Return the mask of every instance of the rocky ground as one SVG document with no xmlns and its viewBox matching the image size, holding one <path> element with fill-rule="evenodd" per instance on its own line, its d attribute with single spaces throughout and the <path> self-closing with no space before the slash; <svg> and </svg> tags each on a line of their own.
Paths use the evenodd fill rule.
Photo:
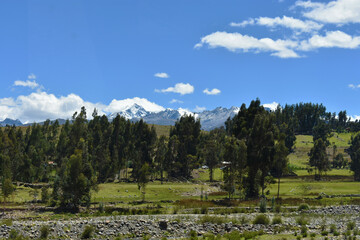
<svg viewBox="0 0 360 240">
<path fill-rule="evenodd" d="M 314 209 L 301 212 L 297 211 L 277 214 L 271 213 L 265 213 L 271 219 L 275 216 L 281 216 L 282 224 L 270 224 L 266 225 L 252 224 L 253 220 L 260 213 L 241 213 L 226 215 L 217 215 L 209 214 L 209 216 L 214 216 L 225 219 L 225 223 L 217 224 L 210 222 L 199 221 L 205 216 L 201 214 L 161 215 L 112 216 L 108 217 L 80 218 L 75 220 L 34 221 L 26 220 L 13 220 L 11 227 L 4 224 L 0 226 L 0 238 L 7 238 L 11 229 L 14 229 L 22 234 L 31 238 L 37 238 L 40 234 L 40 228 L 45 225 L 49 227 L 50 231 L 50 237 L 54 239 L 79 239 L 81 234 L 86 226 L 90 225 L 94 227 L 95 231 L 94 239 L 113 239 L 117 236 L 122 235 L 128 238 L 139 238 L 145 235 L 151 236 L 151 239 L 160 239 L 164 236 L 171 238 L 175 238 L 187 236 L 192 229 L 200 235 L 205 233 L 222 234 L 233 231 L 255 231 L 262 230 L 266 233 L 271 234 L 278 232 L 280 228 L 283 233 L 288 233 L 292 234 L 296 231 L 300 232 L 300 226 L 298 222 L 300 215 L 304 215 L 308 222 L 306 225 L 310 232 L 314 232 L 320 234 L 322 230 L 322 226 L 326 226 L 328 230 L 331 224 L 335 224 L 337 230 L 341 233 L 346 231 L 348 222 L 355 222 L 355 228 L 360 228 L 360 206 L 348 205 L 344 206 L 332 206 Z"/>
</svg>

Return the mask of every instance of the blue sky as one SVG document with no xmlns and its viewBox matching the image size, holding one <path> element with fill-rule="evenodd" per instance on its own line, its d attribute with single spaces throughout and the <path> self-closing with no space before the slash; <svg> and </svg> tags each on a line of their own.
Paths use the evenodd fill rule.
<svg viewBox="0 0 360 240">
<path fill-rule="evenodd" d="M 331 113 L 346 109 L 350 116 L 360 115 L 360 106 L 358 102 L 360 91 L 359 65 L 360 61 L 360 0 L 311 1 L 269 0 L 152 0 L 59 0 L 1 0 L 0 5 L 0 77 L 1 81 L 0 96 L 0 120 L 6 117 L 17 118 L 25 122 L 69 116 L 83 104 L 88 108 L 96 107 L 105 113 L 116 111 L 130 103 L 140 101 L 154 111 L 162 108 L 185 108 L 190 110 L 211 109 L 220 106 L 227 107 L 240 105 L 258 97 L 264 103 L 284 103 L 310 102 L 323 103 Z"/>
</svg>

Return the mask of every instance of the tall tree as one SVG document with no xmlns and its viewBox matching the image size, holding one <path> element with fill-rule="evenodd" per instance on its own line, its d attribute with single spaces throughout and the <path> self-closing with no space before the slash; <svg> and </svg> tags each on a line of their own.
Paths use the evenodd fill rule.
<svg viewBox="0 0 360 240">
<path fill-rule="evenodd" d="M 331 169 L 330 166 L 330 162 L 327 155 L 326 149 L 326 145 L 322 139 L 323 138 L 320 138 L 315 141 L 313 148 L 311 148 L 309 155 L 310 159 L 309 160 L 310 167 L 311 166 L 315 167 L 315 179 L 320 181 L 322 173 L 327 171 Z"/>
<path fill-rule="evenodd" d="M 360 181 L 360 134 L 358 134 L 354 137 L 352 137 L 351 142 L 351 144 L 348 150 L 349 153 L 351 158 L 350 168 L 354 173 L 354 180 L 356 181 Z"/>
</svg>

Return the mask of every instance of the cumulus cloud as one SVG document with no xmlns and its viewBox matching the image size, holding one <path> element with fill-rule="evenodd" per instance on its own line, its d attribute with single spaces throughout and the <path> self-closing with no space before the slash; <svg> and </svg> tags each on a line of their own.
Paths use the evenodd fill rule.
<svg viewBox="0 0 360 240">
<path fill-rule="evenodd" d="M 180 103 L 183 103 L 183 101 L 176 99 L 172 99 L 170 102 L 170 104 L 178 103 L 182 104 Z"/>
<path fill-rule="evenodd" d="M 6 118 L 19 119 L 24 123 L 37 121 L 35 122 L 43 121 L 47 119 L 68 118 L 72 116 L 75 111 L 79 111 L 83 105 L 88 111 L 92 111 L 94 108 L 98 108 L 100 114 L 104 113 L 100 110 L 104 109 L 104 105 L 97 103 L 93 103 L 87 102 L 77 95 L 71 94 L 64 96 L 58 97 L 53 94 L 49 94 L 45 92 L 36 92 L 26 96 L 22 95 L 17 97 L 16 99 L 10 98 L 6 98 L 0 99 L 0 115 L 2 119 Z"/>
<path fill-rule="evenodd" d="M 195 47 L 197 48 L 201 47 L 206 44 L 211 48 L 222 47 L 234 52 L 238 51 L 245 52 L 252 51 L 257 53 L 260 52 L 271 52 L 271 55 L 276 56 L 282 58 L 296 58 L 300 56 L 292 49 L 298 47 L 298 42 L 291 40 L 281 40 L 283 39 L 274 40 L 269 38 L 265 38 L 259 39 L 251 36 L 245 35 L 238 33 L 216 32 L 206 36 L 202 38 L 200 43 L 196 44 Z"/>
<path fill-rule="evenodd" d="M 333 47 L 342 48 L 346 48 L 351 49 L 358 48 L 360 45 L 360 38 L 359 36 L 355 36 L 353 37 L 341 31 L 329 31 L 331 32 L 327 32 L 325 36 L 315 35 L 310 38 L 310 39 L 303 41 L 302 42 L 299 48 L 303 50 L 307 51 L 319 48 L 335 48 Z"/>
<path fill-rule="evenodd" d="M 284 27 L 295 30 L 301 32 L 309 32 L 316 31 L 322 28 L 324 26 L 323 25 L 310 20 L 302 21 L 303 20 L 292 18 L 294 17 L 283 16 L 282 18 L 278 17 L 273 18 L 267 17 L 261 17 L 254 19 L 246 20 L 240 23 L 231 23 L 230 26 L 244 27 L 248 25 L 257 25 L 270 27 L 272 28 L 280 26 L 280 27 Z"/>
<path fill-rule="evenodd" d="M 356 85 L 352 84 L 349 84 L 348 87 L 352 89 L 355 89 L 360 88 L 360 84 Z"/>
<path fill-rule="evenodd" d="M 215 88 L 211 90 L 210 91 L 207 87 L 204 91 L 203 89 L 203 93 L 207 94 L 208 95 L 217 95 L 221 93 L 221 91 L 219 89 Z"/>
<path fill-rule="evenodd" d="M 28 87 L 33 89 L 39 87 L 39 85 L 34 79 L 33 81 L 27 80 L 25 81 L 17 80 L 14 82 L 14 86 L 17 86 Z"/>
<path fill-rule="evenodd" d="M 155 73 L 154 76 L 160 78 L 169 78 L 170 77 L 167 73 L 163 72 L 161 73 Z"/>
<path fill-rule="evenodd" d="M 129 98 L 122 100 L 115 100 L 117 99 L 112 100 L 110 104 L 105 109 L 105 111 L 113 113 L 123 111 L 129 108 L 135 104 L 139 105 L 145 109 L 146 111 L 153 112 L 158 112 L 163 111 L 166 109 L 161 106 L 156 104 L 156 103 L 148 101 L 147 99 L 143 98 L 133 97 L 135 98 Z"/>
<path fill-rule="evenodd" d="M 165 93 L 169 92 L 178 93 L 182 95 L 189 94 L 193 93 L 194 92 L 194 88 L 191 84 L 187 83 L 178 83 L 173 87 L 169 87 L 169 88 L 158 90 L 160 89 L 155 89 L 155 92 L 160 92 Z"/>
<path fill-rule="evenodd" d="M 340 24 L 355 23 L 360 23 L 360 0 L 338 0 L 334 1 L 331 1 L 327 3 L 307 1 L 296 1 L 295 6 L 301 7 L 305 9 L 303 15 L 308 18 L 318 21 L 326 23 Z"/>
</svg>

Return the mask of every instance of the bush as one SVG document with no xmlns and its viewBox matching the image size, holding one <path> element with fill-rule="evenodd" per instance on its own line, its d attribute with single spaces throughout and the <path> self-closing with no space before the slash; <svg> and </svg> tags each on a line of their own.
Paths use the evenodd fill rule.
<svg viewBox="0 0 360 240">
<path fill-rule="evenodd" d="M 265 225 L 269 224 L 270 220 L 269 219 L 266 215 L 262 214 L 258 215 L 257 215 L 253 222 L 253 224 L 261 224 Z"/>
<path fill-rule="evenodd" d="M 282 220 L 280 216 L 275 216 L 272 220 L 272 224 L 282 224 Z"/>
<path fill-rule="evenodd" d="M 321 232 L 322 237 L 323 236 L 327 236 L 328 235 L 328 231 L 324 230 Z"/>
<path fill-rule="evenodd" d="M 40 239 L 47 239 L 49 235 L 50 230 L 49 226 L 43 225 L 40 229 Z"/>
<path fill-rule="evenodd" d="M 330 227 L 330 233 L 334 233 L 336 230 L 336 225 L 335 224 L 331 224 Z"/>
<path fill-rule="evenodd" d="M 103 213 L 105 209 L 104 203 L 102 202 L 100 202 L 98 207 L 98 211 L 99 213 Z"/>
<path fill-rule="evenodd" d="M 85 226 L 84 230 L 81 236 L 81 239 L 88 239 L 92 238 L 94 231 L 94 227 L 89 225 Z"/>
<path fill-rule="evenodd" d="M 261 213 L 265 213 L 267 210 L 267 203 L 265 198 L 261 198 L 260 203 L 260 204 L 259 208 Z"/>
<path fill-rule="evenodd" d="M 302 204 L 298 207 L 298 211 L 302 211 L 309 210 L 309 206 L 306 204 Z"/>
<path fill-rule="evenodd" d="M 302 226 L 307 225 L 308 224 L 308 220 L 303 216 L 300 216 L 300 217 L 296 219 L 296 223 Z"/>
<path fill-rule="evenodd" d="M 201 214 L 207 214 L 208 212 L 208 208 L 206 206 L 202 206 L 204 207 L 201 207 Z"/>
<path fill-rule="evenodd" d="M 303 237 L 307 237 L 307 227 L 304 225 L 302 225 L 301 229 L 301 233 Z"/>
<path fill-rule="evenodd" d="M 310 237 L 315 238 L 316 237 L 316 233 L 312 232 L 310 235 Z"/>
<path fill-rule="evenodd" d="M 276 213 L 280 213 L 281 211 L 281 205 L 276 205 L 275 207 L 275 211 Z"/>
<path fill-rule="evenodd" d="M 199 222 L 203 224 L 206 223 L 211 223 L 220 225 L 221 224 L 226 222 L 226 219 L 223 217 L 221 217 L 215 216 L 206 215 L 202 217 L 199 221 Z"/>
<path fill-rule="evenodd" d="M 50 199 L 49 188 L 48 186 L 44 186 L 43 188 L 42 186 L 41 193 L 41 201 L 44 203 L 48 203 L 49 199 Z"/>
<path fill-rule="evenodd" d="M 347 224 L 347 229 L 349 230 L 353 230 L 355 227 L 355 222 L 352 221 Z"/>
<path fill-rule="evenodd" d="M 339 236 L 341 234 L 339 232 L 335 230 L 333 233 L 334 236 Z"/>
</svg>

